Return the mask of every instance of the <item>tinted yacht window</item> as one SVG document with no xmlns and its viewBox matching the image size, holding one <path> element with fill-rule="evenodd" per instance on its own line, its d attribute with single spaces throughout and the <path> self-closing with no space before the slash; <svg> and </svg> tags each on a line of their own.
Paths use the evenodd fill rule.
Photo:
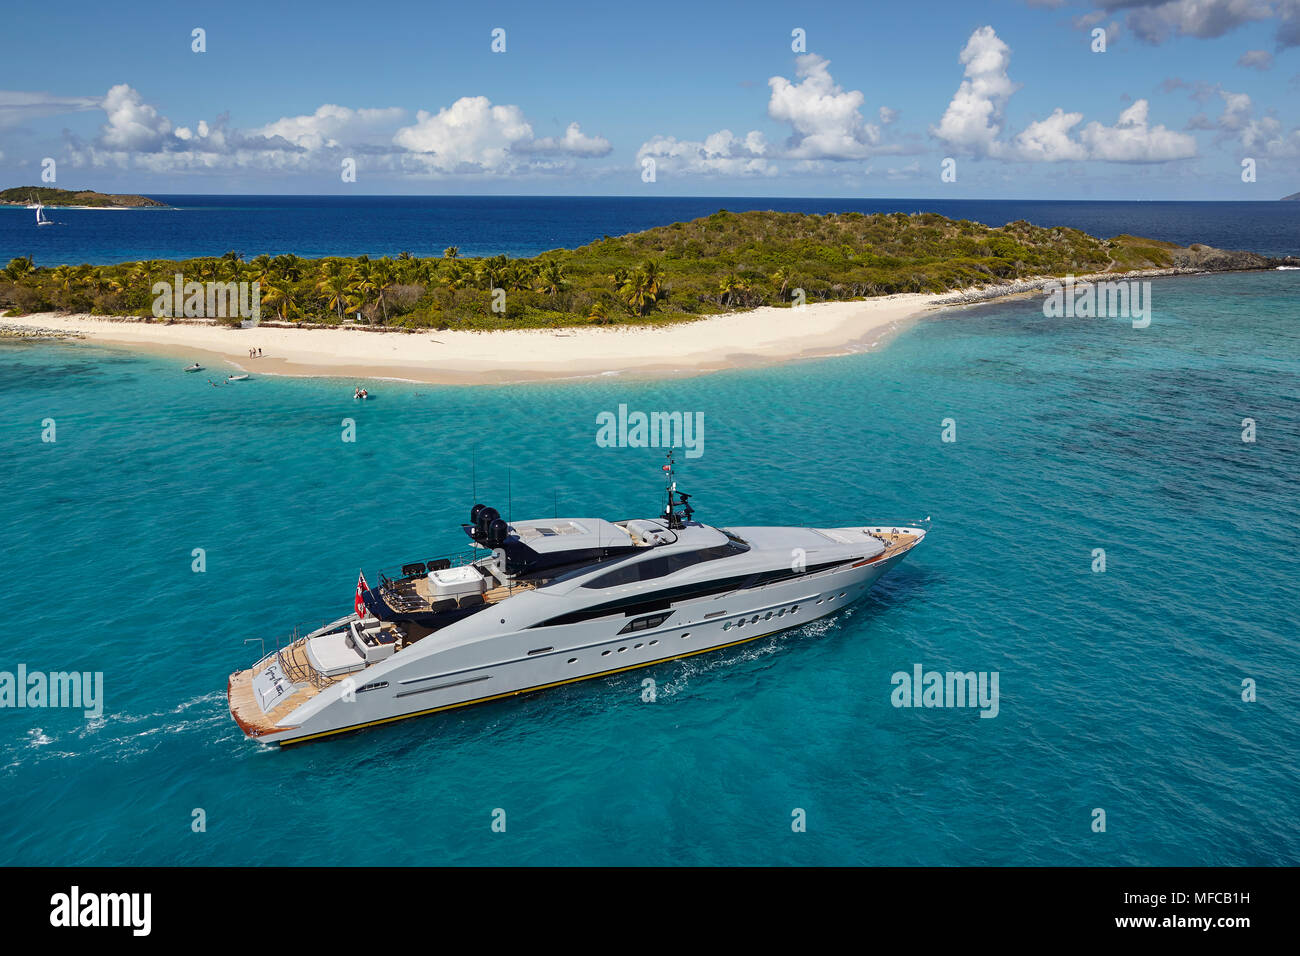
<svg viewBox="0 0 1300 956">
<path fill-rule="evenodd" d="M 711 561 L 742 553 L 750 549 L 737 539 L 722 545 L 690 552 L 671 553 L 623 565 L 597 577 L 583 585 L 584 588 L 601 589 L 656 579 L 702 562 Z"/>
</svg>

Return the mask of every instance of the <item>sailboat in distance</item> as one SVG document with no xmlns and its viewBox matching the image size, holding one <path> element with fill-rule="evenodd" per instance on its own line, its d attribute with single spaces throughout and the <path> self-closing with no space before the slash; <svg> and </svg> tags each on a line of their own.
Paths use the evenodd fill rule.
<svg viewBox="0 0 1300 956">
<path fill-rule="evenodd" d="M 36 211 L 36 226 L 45 226 L 52 225 L 55 223 L 47 217 L 44 212 L 44 205 L 38 202 L 35 207 Z"/>
</svg>

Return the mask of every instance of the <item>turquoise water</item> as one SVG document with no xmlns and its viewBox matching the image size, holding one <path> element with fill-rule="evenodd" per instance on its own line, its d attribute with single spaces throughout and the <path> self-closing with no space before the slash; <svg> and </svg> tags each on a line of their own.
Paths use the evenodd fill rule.
<svg viewBox="0 0 1300 956">
<path fill-rule="evenodd" d="M 0 669 L 103 671 L 107 712 L 97 721 L 70 710 L 0 710 L 0 862 L 8 864 L 694 864 L 1300 864 L 1298 597 L 1300 577 L 1300 271 L 1158 281 L 1152 327 L 1135 331 L 1127 321 L 1044 320 L 1036 302 L 991 305 L 916 324 L 879 353 L 652 383 L 608 378 L 560 385 L 467 389 L 376 383 L 373 402 L 354 404 L 350 382 L 261 379 L 217 390 L 169 362 L 78 344 L 0 345 L 0 450 L 7 507 L 0 516 L 0 563 L 10 610 Z M 624 402 L 636 409 L 704 412 L 705 453 L 681 474 L 704 520 L 725 524 L 900 522 L 933 516 L 932 535 L 865 600 L 837 618 L 729 651 L 281 751 L 246 742 L 225 711 L 225 677 L 260 654 L 256 641 L 349 610 L 358 565 L 372 571 L 458 546 L 477 445 L 479 497 L 519 517 L 569 511 L 621 517 L 658 507 L 660 453 L 595 447 L 595 416 Z M 1000 673 L 1000 711 L 893 708 L 891 674 L 913 667 Z M 357 443 L 340 441 L 342 417 L 357 419 Z M 643 677 L 659 682 L 658 701 L 641 702 Z M 1244 417 L 1258 420 L 1256 443 L 1241 442 Z M 791 832 L 792 809 L 807 811 L 807 833 Z M 942 419 L 956 419 L 957 442 L 940 441 Z M 206 548 L 207 572 L 191 571 L 192 549 Z M 1092 573 L 1092 549 L 1106 549 L 1107 572 Z M 507 833 L 491 832 L 493 809 L 507 811 Z M 1093 808 L 1107 811 L 1107 832 L 1091 832 Z M 40 442 L 44 418 L 56 420 L 57 442 Z M 1244 678 L 1258 682 L 1258 701 L 1241 701 Z M 207 832 L 191 832 L 194 808 L 206 811 Z"/>
</svg>

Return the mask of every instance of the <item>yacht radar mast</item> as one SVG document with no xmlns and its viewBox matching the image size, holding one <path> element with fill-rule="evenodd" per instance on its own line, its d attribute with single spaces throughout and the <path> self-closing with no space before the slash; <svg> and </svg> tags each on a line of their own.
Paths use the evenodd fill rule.
<svg viewBox="0 0 1300 956">
<path fill-rule="evenodd" d="M 662 468 L 666 475 L 667 483 L 666 491 L 667 501 L 664 513 L 669 529 L 674 530 L 681 530 L 691 521 L 694 510 L 689 501 L 691 495 L 677 491 L 675 479 L 673 451 L 669 451 L 666 456 L 667 462 Z M 682 511 L 675 510 L 680 506 Z"/>
</svg>

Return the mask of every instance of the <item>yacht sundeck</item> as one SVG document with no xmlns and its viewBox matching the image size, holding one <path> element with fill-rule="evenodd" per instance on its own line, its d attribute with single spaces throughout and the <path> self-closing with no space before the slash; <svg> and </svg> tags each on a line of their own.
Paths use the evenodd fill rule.
<svg viewBox="0 0 1300 956">
<path fill-rule="evenodd" d="M 694 520 L 688 494 L 677 492 L 670 454 L 667 472 L 667 505 L 660 517 L 619 521 L 582 517 L 506 522 L 495 509 L 476 503 L 463 529 L 472 543 L 468 554 L 409 564 L 369 586 L 359 577 L 353 612 L 291 641 L 228 679 L 230 714 L 247 736 L 263 742 L 287 744 L 638 668 L 747 642 L 832 614 L 864 594 L 878 578 L 924 538 L 926 531 L 912 527 L 712 527 Z"/>
</svg>

